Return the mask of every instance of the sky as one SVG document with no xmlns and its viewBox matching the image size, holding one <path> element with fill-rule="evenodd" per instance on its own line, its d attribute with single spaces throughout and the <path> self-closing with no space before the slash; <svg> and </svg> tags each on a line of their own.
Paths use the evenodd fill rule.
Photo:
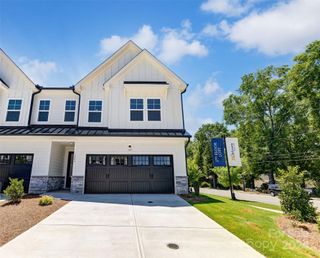
<svg viewBox="0 0 320 258">
<path fill-rule="evenodd" d="M 75 84 L 128 40 L 133 40 L 142 48 L 146 48 L 188 83 L 189 87 L 184 96 L 184 108 L 186 129 L 193 134 L 204 123 L 223 121 L 223 100 L 231 94 L 236 94 L 241 82 L 241 77 L 245 74 L 251 73 L 270 65 L 291 65 L 293 57 L 304 49 L 307 44 L 320 38 L 320 0 L 152 0 L 120 0 L 116 1 L 90 0 L 46 0 L 41 1 L 29 0 L 0 0 L 0 46 L 36 84 L 47 86 L 69 86 Z"/>
</svg>

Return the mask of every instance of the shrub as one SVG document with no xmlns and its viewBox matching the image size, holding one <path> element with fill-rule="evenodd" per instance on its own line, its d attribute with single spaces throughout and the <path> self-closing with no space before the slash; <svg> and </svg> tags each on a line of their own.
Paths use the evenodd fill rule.
<svg viewBox="0 0 320 258">
<path fill-rule="evenodd" d="M 196 195 L 199 195 L 200 191 L 200 186 L 203 181 L 204 181 L 205 177 L 204 173 L 201 171 L 196 163 L 193 159 L 188 159 L 188 177 L 189 183 L 194 189 Z"/>
<path fill-rule="evenodd" d="M 203 188 L 210 188 L 211 186 L 209 182 L 204 181 L 199 185 Z"/>
<path fill-rule="evenodd" d="M 53 201 L 53 197 L 51 196 L 45 195 L 41 197 L 39 201 L 39 205 L 42 206 L 52 205 Z"/>
<path fill-rule="evenodd" d="M 227 168 L 221 167 L 215 167 L 217 168 L 213 168 L 213 172 L 217 174 L 218 176 L 218 181 L 223 187 L 228 188 L 229 188 L 230 184 L 229 183 L 229 176 L 227 170 Z M 230 172 L 231 182 L 233 186 L 238 186 L 241 184 L 241 180 L 240 171 L 236 169 L 230 169 Z"/>
<path fill-rule="evenodd" d="M 15 179 L 9 178 L 10 182 L 8 187 L 3 191 L 7 199 L 12 203 L 19 203 L 24 194 L 24 188 L 23 184 L 24 180 L 23 179 L 19 180 L 20 179 Z"/>
<path fill-rule="evenodd" d="M 299 167 L 293 167 L 289 166 L 286 170 L 279 170 L 281 176 L 279 181 L 281 189 L 282 190 L 279 196 L 280 198 L 281 208 L 285 213 L 289 215 L 293 218 L 299 221 L 316 222 L 316 210 L 310 201 L 310 197 L 306 191 L 302 187 L 304 175 L 304 172 L 299 172 Z"/>
</svg>

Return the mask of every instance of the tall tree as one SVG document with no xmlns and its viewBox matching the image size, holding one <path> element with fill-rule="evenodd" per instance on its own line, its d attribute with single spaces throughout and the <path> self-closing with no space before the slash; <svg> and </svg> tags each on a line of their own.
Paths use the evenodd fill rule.
<svg viewBox="0 0 320 258">
<path fill-rule="evenodd" d="M 217 176 L 212 170 L 213 166 L 212 165 L 212 158 L 211 139 L 215 137 L 219 137 L 228 136 L 229 134 L 228 130 L 224 124 L 220 123 L 211 123 L 209 124 L 203 124 L 195 134 L 194 136 L 194 140 L 192 144 L 192 151 L 194 159 L 196 163 L 199 168 L 207 177 L 212 176 L 213 178 L 213 186 L 216 187 L 217 185 Z"/>
<path fill-rule="evenodd" d="M 224 117 L 227 124 L 236 126 L 238 135 L 240 136 L 240 143 L 245 154 L 252 174 L 261 174 L 267 171 L 269 176 L 269 182 L 274 184 L 275 180 L 274 175 L 280 165 L 274 162 L 278 154 L 286 151 L 286 144 L 280 139 L 287 136 L 287 128 L 291 115 L 291 103 L 287 101 L 286 90 L 288 86 L 287 74 L 289 69 L 287 66 L 277 67 L 270 66 L 266 68 L 243 76 L 241 85 L 239 91 L 240 95 L 230 95 L 224 102 Z"/>
</svg>

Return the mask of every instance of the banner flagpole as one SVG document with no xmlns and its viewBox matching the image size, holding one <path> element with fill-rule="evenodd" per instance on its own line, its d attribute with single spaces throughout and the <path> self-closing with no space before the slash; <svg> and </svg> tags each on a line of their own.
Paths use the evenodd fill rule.
<svg viewBox="0 0 320 258">
<path fill-rule="evenodd" d="M 235 194 L 234 194 L 232 182 L 231 178 L 230 169 L 228 157 L 228 153 L 226 141 L 226 137 L 225 136 L 223 137 L 224 141 L 225 150 L 226 162 L 227 168 L 229 180 L 230 191 L 232 200 L 236 200 Z"/>
</svg>

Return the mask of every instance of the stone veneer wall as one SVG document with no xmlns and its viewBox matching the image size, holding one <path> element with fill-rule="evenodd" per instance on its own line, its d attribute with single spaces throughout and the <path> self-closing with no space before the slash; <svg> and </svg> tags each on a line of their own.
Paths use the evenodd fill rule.
<svg viewBox="0 0 320 258">
<path fill-rule="evenodd" d="M 82 193 L 80 194 L 84 193 L 84 177 L 82 176 L 72 176 L 71 181 L 71 186 L 70 191 L 73 193 Z"/>
<path fill-rule="evenodd" d="M 38 194 L 50 191 L 62 189 L 64 185 L 64 180 L 66 179 L 62 176 L 31 176 L 29 186 L 29 193 L 36 193 Z"/>
<path fill-rule="evenodd" d="M 176 194 L 188 194 L 188 177 L 186 176 L 176 176 Z"/>
</svg>

